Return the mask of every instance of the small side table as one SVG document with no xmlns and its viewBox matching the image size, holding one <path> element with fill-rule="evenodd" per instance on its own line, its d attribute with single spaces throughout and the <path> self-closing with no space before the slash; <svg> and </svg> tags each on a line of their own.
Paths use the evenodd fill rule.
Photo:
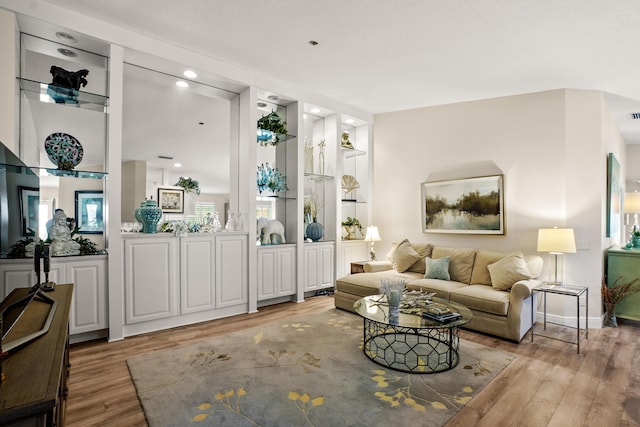
<svg viewBox="0 0 640 427">
<path fill-rule="evenodd" d="M 576 327 L 577 333 L 576 342 L 568 341 L 559 338 L 541 334 L 534 334 L 541 336 L 577 345 L 577 353 L 580 354 L 580 297 L 585 294 L 585 339 L 588 339 L 588 287 L 580 286 L 574 286 L 542 284 L 541 286 L 532 289 L 532 297 L 534 292 L 543 293 L 543 323 L 545 331 L 547 322 L 546 318 L 547 314 L 547 294 L 555 294 L 568 296 L 572 296 L 576 298 Z M 531 342 L 533 342 L 534 330 L 534 298 L 531 298 Z"/>
<path fill-rule="evenodd" d="M 361 261 L 351 262 L 350 265 L 350 274 L 353 274 L 364 273 L 364 266 L 369 260 L 365 261 Z"/>
</svg>

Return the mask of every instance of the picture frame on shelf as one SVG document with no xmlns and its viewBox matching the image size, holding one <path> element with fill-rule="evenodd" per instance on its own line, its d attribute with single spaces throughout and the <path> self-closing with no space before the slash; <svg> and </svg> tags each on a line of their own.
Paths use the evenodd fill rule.
<svg viewBox="0 0 640 427">
<path fill-rule="evenodd" d="M 20 196 L 20 217 L 22 236 L 35 236 L 38 228 L 39 206 L 39 188 L 19 186 Z"/>
<path fill-rule="evenodd" d="M 484 176 L 443 181 L 425 182 L 421 184 L 422 201 L 421 205 L 422 217 L 422 231 L 426 233 L 488 234 L 504 234 L 504 226 L 503 175 Z"/>
<path fill-rule="evenodd" d="M 170 188 L 158 188 L 158 200 L 159 206 L 164 213 L 184 213 L 184 190 L 180 189 Z"/>
<path fill-rule="evenodd" d="M 75 211 L 76 225 L 78 228 L 77 234 L 104 234 L 104 195 L 102 190 L 77 190 L 75 193 Z"/>
</svg>

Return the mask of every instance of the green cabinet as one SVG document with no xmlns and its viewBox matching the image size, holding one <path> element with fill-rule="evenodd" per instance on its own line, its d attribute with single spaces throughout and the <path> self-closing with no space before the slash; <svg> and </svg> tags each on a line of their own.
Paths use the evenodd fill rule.
<svg viewBox="0 0 640 427">
<path fill-rule="evenodd" d="M 621 276 L 620 283 L 629 281 L 637 278 L 640 279 L 640 249 L 630 249 L 612 248 L 608 250 L 607 259 L 607 285 L 612 286 L 616 280 Z M 622 318 L 640 320 L 640 292 L 625 297 L 616 307 L 616 316 Z"/>
</svg>

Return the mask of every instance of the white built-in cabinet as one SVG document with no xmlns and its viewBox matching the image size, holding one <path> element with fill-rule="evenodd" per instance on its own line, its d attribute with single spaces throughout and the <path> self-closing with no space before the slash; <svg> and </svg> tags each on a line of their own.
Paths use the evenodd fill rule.
<svg viewBox="0 0 640 427">
<path fill-rule="evenodd" d="M 258 287 L 258 300 L 263 301 L 275 298 L 290 296 L 296 294 L 296 249 L 295 245 L 274 245 L 272 246 L 263 246 L 258 248 L 258 273 L 257 277 Z"/>
<path fill-rule="evenodd" d="M 103 255 L 90 256 L 52 257 L 51 262 L 49 280 L 57 284 L 74 283 L 72 304 L 70 314 L 70 327 L 71 341 L 75 342 L 89 338 L 94 338 L 96 333 L 108 328 L 107 303 L 107 257 Z M 0 292 L 0 298 L 4 299 L 13 289 L 33 286 L 37 281 L 33 259 L 8 259 L 0 261 L 0 278 L 2 285 Z M 44 273 L 41 274 L 41 281 L 45 280 Z"/>
<path fill-rule="evenodd" d="M 124 336 L 247 312 L 248 293 L 247 274 L 247 234 L 242 232 L 196 233 L 181 238 L 168 233 L 147 234 L 135 233 L 123 237 L 125 305 L 125 315 Z"/>
</svg>

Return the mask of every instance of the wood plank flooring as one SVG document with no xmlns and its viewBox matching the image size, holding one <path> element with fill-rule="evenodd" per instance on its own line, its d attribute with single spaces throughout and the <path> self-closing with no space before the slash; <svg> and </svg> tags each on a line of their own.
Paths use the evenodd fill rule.
<svg viewBox="0 0 640 427">
<path fill-rule="evenodd" d="M 640 322 L 619 319 L 619 328 L 590 329 L 588 340 L 581 341 L 581 355 L 576 354 L 576 345 L 536 336 L 533 344 L 528 336 L 519 344 L 468 331 L 461 332 L 462 338 L 516 354 L 518 358 L 448 422 L 448 426 L 640 426 Z M 174 347 L 209 337 L 229 333 L 269 322 L 321 311 L 333 306 L 333 296 L 319 296 L 307 299 L 303 304 L 287 303 L 261 308 L 259 313 L 242 315 L 129 338 L 112 344 L 102 340 L 72 345 L 70 354 L 71 370 L 65 423 L 69 426 L 147 426 L 126 363 L 128 358 L 149 352 Z M 575 330 L 551 326 L 547 332 L 569 340 L 575 338 Z"/>
</svg>

